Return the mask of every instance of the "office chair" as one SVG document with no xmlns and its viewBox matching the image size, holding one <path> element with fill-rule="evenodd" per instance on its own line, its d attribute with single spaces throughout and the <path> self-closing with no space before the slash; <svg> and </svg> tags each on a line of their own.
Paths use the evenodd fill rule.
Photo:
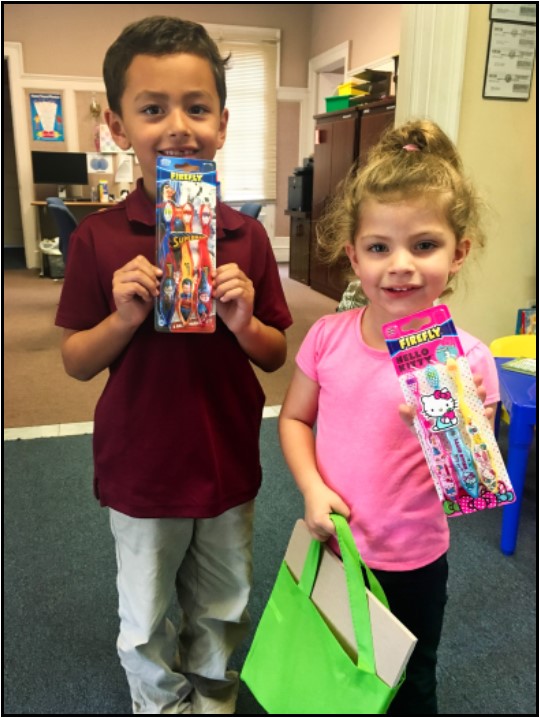
<svg viewBox="0 0 540 718">
<path fill-rule="evenodd" d="M 46 200 L 48 210 L 54 218 L 58 230 L 60 242 L 60 249 L 65 266 L 67 261 L 69 242 L 70 237 L 72 233 L 77 226 L 78 222 L 74 216 L 61 199 L 57 197 L 47 197 Z"/>
<path fill-rule="evenodd" d="M 239 211 L 244 214 L 252 217 L 257 218 L 262 208 L 262 205 L 257 203 L 246 203 L 241 206 Z"/>
<path fill-rule="evenodd" d="M 492 341 L 489 347 L 491 352 L 494 357 L 522 358 L 536 358 L 536 345 L 537 339 L 536 335 L 518 334 L 498 338 Z M 495 421 L 495 434 L 497 437 L 501 419 L 509 425 L 509 416 L 506 409 L 500 402 L 497 411 Z"/>
<path fill-rule="evenodd" d="M 64 205 L 64 200 L 57 196 L 52 196 L 46 198 L 47 203 L 57 204 L 60 205 Z"/>
</svg>

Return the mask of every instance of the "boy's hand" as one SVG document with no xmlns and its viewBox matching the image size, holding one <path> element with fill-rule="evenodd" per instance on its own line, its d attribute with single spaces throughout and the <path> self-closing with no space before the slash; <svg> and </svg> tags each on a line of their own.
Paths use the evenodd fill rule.
<svg viewBox="0 0 540 718">
<path fill-rule="evenodd" d="M 159 295 L 159 284 L 162 273 L 161 269 L 153 265 L 143 256 L 139 255 L 118 270 L 113 273 L 113 295 L 119 317 L 129 326 L 138 327 L 145 319 L 153 307 L 153 299 Z"/>
<path fill-rule="evenodd" d="M 214 285 L 214 295 L 217 301 L 216 305 L 218 314 L 230 331 L 236 334 L 249 326 L 253 313 L 254 300 L 255 294 L 253 284 L 235 262 L 217 267 L 213 275 Z"/>
<path fill-rule="evenodd" d="M 332 513 L 338 513 L 347 518 L 351 515 L 348 507 L 338 494 L 321 482 L 304 494 L 305 506 L 305 520 L 308 528 L 311 534 L 316 540 L 324 542 L 332 535 L 336 535 L 335 527 L 329 516 Z"/>
</svg>

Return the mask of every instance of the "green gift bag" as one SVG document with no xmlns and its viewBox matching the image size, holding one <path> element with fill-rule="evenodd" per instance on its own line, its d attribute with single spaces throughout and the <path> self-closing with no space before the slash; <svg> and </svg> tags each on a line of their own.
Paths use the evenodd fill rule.
<svg viewBox="0 0 540 718">
<path fill-rule="evenodd" d="M 357 660 L 353 659 L 319 611 L 311 598 L 324 545 L 315 540 L 311 540 L 299 582 L 295 580 L 287 564 L 283 561 L 270 597 L 261 619 L 240 676 L 261 705 L 271 715 L 344 715 L 385 714 L 402 681 L 405 673 L 393 688 L 376 674 L 371 622 L 366 587 L 388 609 L 388 604 L 382 588 L 375 577 L 360 557 L 347 522 L 342 516 L 333 513 L 331 517 L 335 525 L 345 572 L 348 596 L 357 651 Z"/>
</svg>

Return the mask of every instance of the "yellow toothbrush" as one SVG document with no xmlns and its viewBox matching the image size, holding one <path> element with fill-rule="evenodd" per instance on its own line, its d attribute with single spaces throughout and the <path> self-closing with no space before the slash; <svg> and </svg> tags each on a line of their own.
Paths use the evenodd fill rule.
<svg viewBox="0 0 540 718">
<path fill-rule="evenodd" d="M 456 387 L 457 393 L 458 407 L 465 423 L 470 446 L 476 463 L 480 480 L 488 490 L 493 493 L 497 493 L 497 487 L 498 483 L 493 461 L 488 446 L 488 442 L 484 440 L 478 427 L 478 422 L 475 418 L 475 412 L 470 408 L 465 399 L 465 393 L 458 364 L 454 357 L 448 357 L 446 365 L 448 372 Z"/>
</svg>

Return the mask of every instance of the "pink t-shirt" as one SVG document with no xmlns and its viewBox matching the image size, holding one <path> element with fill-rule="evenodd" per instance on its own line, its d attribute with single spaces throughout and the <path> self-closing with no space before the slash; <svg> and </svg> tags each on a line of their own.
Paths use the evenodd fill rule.
<svg viewBox="0 0 540 718">
<path fill-rule="evenodd" d="M 350 525 L 361 555 L 369 567 L 385 570 L 412 570 L 430 564 L 448 550 L 449 532 L 446 518 L 417 437 L 398 415 L 398 404 L 405 402 L 389 353 L 366 346 L 360 329 L 362 308 L 323 317 L 309 331 L 296 357 L 299 368 L 320 386 L 316 434 L 316 453 L 319 469 L 326 483 L 341 496 L 351 509 Z M 499 400 L 496 366 L 488 348 L 468 333 L 458 330 L 460 340 L 473 372 L 482 375 L 487 394 L 486 405 Z"/>
</svg>

